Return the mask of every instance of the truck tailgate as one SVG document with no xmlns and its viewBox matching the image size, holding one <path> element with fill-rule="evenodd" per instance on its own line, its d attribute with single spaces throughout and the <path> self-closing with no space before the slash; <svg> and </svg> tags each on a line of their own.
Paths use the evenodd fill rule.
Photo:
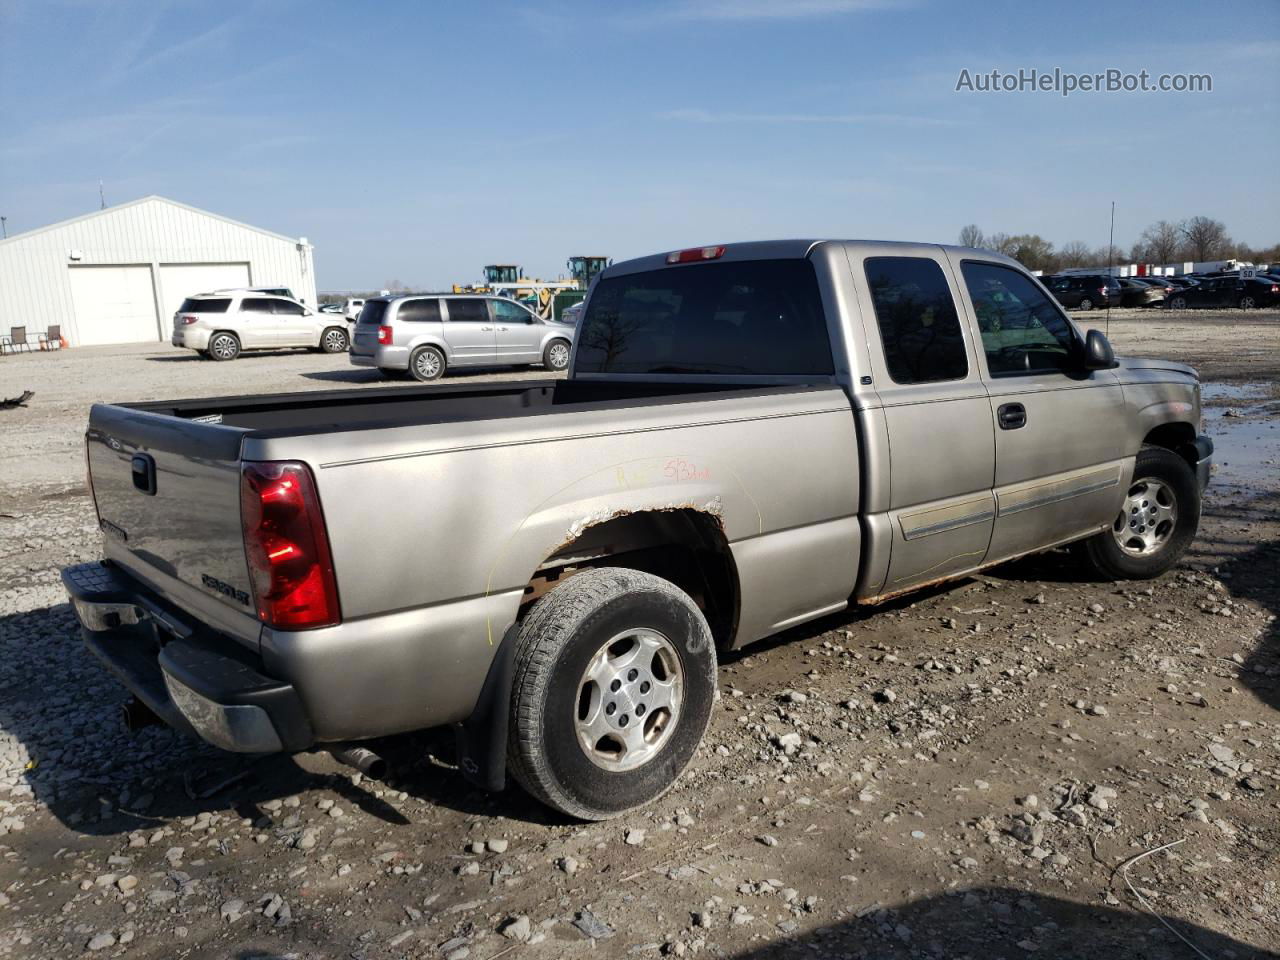
<svg viewBox="0 0 1280 960">
<path fill-rule="evenodd" d="M 240 450 L 244 429 L 111 405 L 94 405 L 86 438 L 88 465 L 107 557 L 173 602 L 256 649 L 260 626 L 255 615 L 240 519 Z"/>
</svg>

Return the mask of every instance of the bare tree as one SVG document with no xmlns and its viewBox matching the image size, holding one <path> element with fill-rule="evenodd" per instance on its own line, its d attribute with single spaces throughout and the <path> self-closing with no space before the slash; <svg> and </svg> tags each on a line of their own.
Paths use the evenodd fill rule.
<svg viewBox="0 0 1280 960">
<path fill-rule="evenodd" d="M 1183 238 L 1178 225 L 1165 220 L 1161 220 L 1145 228 L 1134 248 L 1134 258 L 1157 264 L 1172 263 L 1177 257 Z"/>
<path fill-rule="evenodd" d="M 1007 256 L 1012 256 L 1015 248 L 1015 238 L 1007 233 L 999 232 L 985 238 L 984 248 L 1003 254 Z"/>
<path fill-rule="evenodd" d="M 1051 270 L 1055 262 L 1052 244 L 1036 234 L 1022 234 L 1008 238 L 1007 249 L 1003 251 L 1031 270 Z"/>
<path fill-rule="evenodd" d="M 982 248 L 986 245 L 986 240 L 982 230 L 975 224 L 968 224 L 960 230 L 958 241 L 960 246 L 976 248 Z"/>
<path fill-rule="evenodd" d="M 1063 246 L 1058 253 L 1059 268 L 1076 268 L 1090 266 L 1092 262 L 1093 253 L 1088 245 L 1080 241 L 1071 241 Z"/>
<path fill-rule="evenodd" d="M 1230 240 L 1227 234 L 1225 224 L 1205 216 L 1197 216 L 1184 221 L 1180 226 L 1180 231 L 1185 241 L 1185 253 L 1188 259 L 1197 262 L 1207 261 L 1218 257 L 1226 252 L 1230 245 Z"/>
</svg>

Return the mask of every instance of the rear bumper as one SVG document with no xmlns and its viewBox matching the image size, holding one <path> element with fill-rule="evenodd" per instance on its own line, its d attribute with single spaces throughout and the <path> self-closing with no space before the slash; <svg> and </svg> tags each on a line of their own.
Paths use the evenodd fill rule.
<svg viewBox="0 0 1280 960">
<path fill-rule="evenodd" d="M 349 358 L 353 365 L 384 369 L 407 370 L 410 351 L 408 347 L 401 347 L 380 344 L 374 347 L 372 353 L 355 351 L 359 349 L 367 351 L 367 347 L 361 348 L 353 342 Z"/>
<path fill-rule="evenodd" d="M 263 674 L 252 658 L 233 641 L 222 638 L 166 607 L 115 568 L 103 563 L 89 563 L 63 569 L 62 579 L 81 625 L 86 644 L 136 697 L 172 728 L 194 734 L 224 750 L 245 753 L 296 752 L 313 746 L 314 736 L 302 702 L 293 686 Z"/>
<path fill-rule="evenodd" d="M 1209 484 L 1214 446 L 1212 440 L 1207 436 L 1201 435 L 1195 440 L 1196 456 L 1195 469 L 1199 488 L 1202 493 Z"/>
</svg>

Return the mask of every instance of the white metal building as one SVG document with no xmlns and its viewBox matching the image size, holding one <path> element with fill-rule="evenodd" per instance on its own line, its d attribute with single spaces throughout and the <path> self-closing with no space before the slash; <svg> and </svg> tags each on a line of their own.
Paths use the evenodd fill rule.
<svg viewBox="0 0 1280 960">
<path fill-rule="evenodd" d="M 293 239 L 157 196 L 150 196 L 0 240 L 0 333 L 8 335 L 10 327 L 25 326 L 31 338 L 57 324 L 71 346 L 168 340 L 173 316 L 186 296 L 221 288 L 252 286 L 286 287 L 307 304 L 316 304 L 312 248 L 305 238 Z"/>
</svg>

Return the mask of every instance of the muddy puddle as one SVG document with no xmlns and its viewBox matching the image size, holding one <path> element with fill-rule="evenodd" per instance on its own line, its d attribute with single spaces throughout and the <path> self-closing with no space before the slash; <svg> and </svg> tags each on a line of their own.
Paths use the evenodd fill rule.
<svg viewBox="0 0 1280 960">
<path fill-rule="evenodd" d="M 1205 430 L 1215 443 L 1213 485 L 1223 489 L 1248 492 L 1268 492 L 1280 489 L 1280 401 L 1275 399 L 1276 384 L 1259 382 L 1239 384 L 1207 383 L 1202 388 Z"/>
</svg>

